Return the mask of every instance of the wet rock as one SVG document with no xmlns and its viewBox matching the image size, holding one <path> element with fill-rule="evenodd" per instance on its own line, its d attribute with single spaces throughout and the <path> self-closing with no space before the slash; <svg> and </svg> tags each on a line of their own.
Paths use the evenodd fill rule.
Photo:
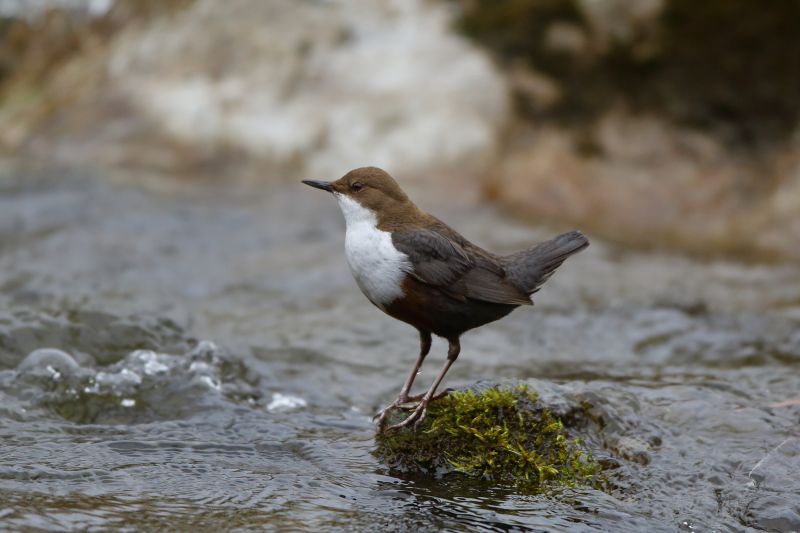
<svg viewBox="0 0 800 533">
<path fill-rule="evenodd" d="M 580 444 L 572 428 L 567 426 L 528 385 L 497 385 L 479 384 L 473 388 L 453 392 L 431 404 L 426 418 L 418 428 L 405 428 L 381 432 L 376 437 L 376 455 L 392 468 L 430 475 L 443 475 L 455 472 L 490 480 L 497 483 L 513 483 L 523 491 L 538 492 L 554 485 L 586 484 L 600 487 L 605 481 L 600 462 Z M 556 411 L 561 412 L 565 420 L 576 421 L 573 411 L 580 408 L 562 400 L 553 402 Z M 398 422 L 408 414 L 402 411 L 391 414 L 389 424 Z"/>
</svg>

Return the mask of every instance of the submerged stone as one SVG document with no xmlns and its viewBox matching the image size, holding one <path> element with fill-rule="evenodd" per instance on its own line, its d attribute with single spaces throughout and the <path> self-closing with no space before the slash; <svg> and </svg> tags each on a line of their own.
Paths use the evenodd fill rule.
<svg viewBox="0 0 800 533">
<path fill-rule="evenodd" d="M 603 487 L 606 482 L 601 463 L 573 437 L 565 426 L 526 384 L 514 386 L 501 385 L 479 390 L 468 389 L 454 392 L 430 404 L 426 418 L 416 430 L 407 428 L 379 433 L 376 437 L 376 455 L 392 468 L 421 474 L 440 475 L 459 473 L 503 483 L 512 483 L 525 492 L 539 492 L 555 485 Z M 393 414 L 389 424 L 399 422 L 406 414 L 401 411 Z"/>
</svg>

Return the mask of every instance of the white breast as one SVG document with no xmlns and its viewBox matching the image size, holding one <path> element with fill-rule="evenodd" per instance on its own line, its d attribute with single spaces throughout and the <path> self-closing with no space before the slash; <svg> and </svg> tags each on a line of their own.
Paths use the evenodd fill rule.
<svg viewBox="0 0 800 533">
<path fill-rule="evenodd" d="M 411 270 L 411 265 L 407 255 L 396 249 L 392 242 L 390 233 L 377 228 L 377 218 L 374 213 L 346 195 L 335 194 L 346 221 L 346 234 L 345 245 L 346 257 L 352 273 L 359 287 L 369 300 L 382 309 L 404 294 L 401 286 L 405 273 Z"/>
</svg>

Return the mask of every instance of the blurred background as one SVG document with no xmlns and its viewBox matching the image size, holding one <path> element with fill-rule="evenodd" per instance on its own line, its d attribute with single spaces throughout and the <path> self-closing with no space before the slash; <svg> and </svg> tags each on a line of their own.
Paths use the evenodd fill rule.
<svg viewBox="0 0 800 533">
<path fill-rule="evenodd" d="M 456 182 L 459 190 L 490 201 L 526 219 L 579 227 L 621 243 L 675 249 L 706 255 L 732 254 L 753 259 L 800 259 L 800 37 L 797 30 L 800 7 L 795 0 L 777 0 L 767 8 L 748 0 L 693 2 L 689 0 L 545 0 L 370 2 L 249 2 L 94 0 L 4 0 L 0 5 L 0 147 L 5 154 L 42 163 L 115 167 L 192 179 L 274 181 L 309 176 L 332 179 L 357 166 L 380 165 L 405 181 Z"/>
<path fill-rule="evenodd" d="M 767 531 L 800 531 L 800 374 L 800 0 L 0 0 L 0 527 L 12 530 L 328 530 Z M 614 484 L 607 492 L 577 487 L 546 495 L 520 495 L 512 488 L 456 477 L 430 479 L 390 470 L 373 456 L 372 414 L 395 396 L 417 353 L 417 333 L 375 310 L 358 291 L 345 263 L 343 222 L 333 199 L 298 183 L 304 178 L 335 180 L 355 166 L 378 165 L 393 174 L 416 202 L 492 252 L 512 252 L 575 227 L 589 234 L 593 245 L 564 264 L 536 297 L 536 305 L 464 336 L 462 355 L 447 376 L 448 386 L 525 379 L 557 408 L 591 409 L 569 429 L 613 469 Z M 437 340 L 417 383 L 427 386 L 440 366 L 445 348 Z"/>
</svg>

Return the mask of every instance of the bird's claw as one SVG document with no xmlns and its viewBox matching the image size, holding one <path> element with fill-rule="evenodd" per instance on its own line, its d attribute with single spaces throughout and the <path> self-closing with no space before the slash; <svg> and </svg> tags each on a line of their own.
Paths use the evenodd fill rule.
<svg viewBox="0 0 800 533">
<path fill-rule="evenodd" d="M 388 430 L 406 426 L 416 420 L 415 427 L 418 427 L 424 418 L 427 410 L 427 406 L 430 401 L 436 400 L 452 392 L 452 388 L 448 388 L 435 395 L 428 401 L 424 400 L 426 394 L 423 393 L 411 396 L 398 397 L 397 399 L 379 411 L 373 418 L 373 422 L 377 422 L 378 428 L 383 429 L 390 412 L 395 409 L 410 411 L 414 411 L 410 416 L 398 424 L 385 428 Z M 418 412 L 423 402 L 426 402 L 421 415 Z"/>
<path fill-rule="evenodd" d="M 423 398 L 425 394 L 421 393 L 416 395 L 408 397 L 406 402 L 398 404 L 396 407 L 402 410 L 410 411 L 416 409 L 420 402 Z M 454 389 L 448 388 L 434 395 L 431 399 L 431 401 L 437 400 L 445 396 L 450 393 Z"/>
<path fill-rule="evenodd" d="M 398 429 L 409 426 L 413 423 L 413 427 L 416 431 L 425 418 L 427 413 L 427 407 L 430 399 L 423 398 L 419 403 L 411 414 L 404 420 L 387 428 L 386 431 Z"/>
<path fill-rule="evenodd" d="M 382 409 L 372 418 L 373 422 L 377 422 L 379 428 L 384 426 L 389 413 L 396 408 L 400 408 L 409 402 L 414 401 L 417 397 L 410 397 L 406 396 L 400 396 L 391 403 Z"/>
</svg>

